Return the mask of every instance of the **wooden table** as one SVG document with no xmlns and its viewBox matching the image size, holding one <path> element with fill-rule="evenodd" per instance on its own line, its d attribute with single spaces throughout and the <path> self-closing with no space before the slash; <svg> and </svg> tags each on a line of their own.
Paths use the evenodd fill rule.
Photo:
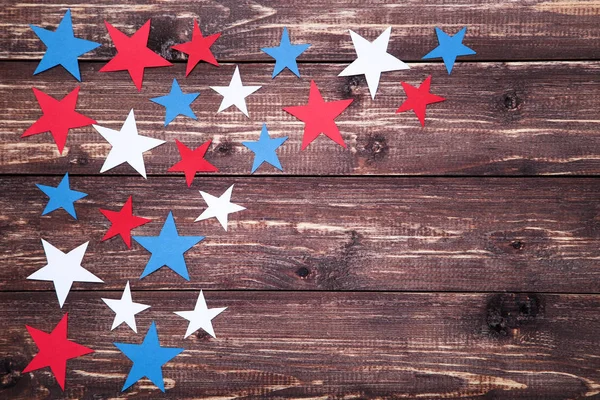
<svg viewBox="0 0 600 400">
<path fill-rule="evenodd" d="M 437 1 L 258 0 L 85 2 L 67 1 L 3 0 L 0 9 L 0 188 L 0 305 L 0 398 L 249 398 L 381 398 L 590 399 L 600 395 L 600 117 L 600 2 L 580 0 L 473 0 Z M 71 131 L 62 157 L 48 134 L 20 139 L 20 134 L 41 115 L 31 87 L 60 98 L 78 85 L 62 67 L 32 76 L 44 49 L 27 24 L 54 29 L 70 5 L 76 35 L 105 45 L 83 57 L 79 111 L 116 130 L 134 107 L 140 133 L 169 141 L 144 156 L 150 177 L 146 181 L 126 165 L 98 174 L 110 147 L 91 126 Z M 155 236 L 172 209 L 181 235 L 206 235 L 207 239 L 186 254 L 190 283 L 165 268 L 139 281 L 148 253 L 136 243 L 130 251 L 119 239 L 100 242 L 109 225 L 98 208 L 117 209 L 132 194 L 136 214 L 154 219 L 134 233 Z M 130 35 L 152 17 L 149 47 L 177 64 L 172 67 L 146 70 L 143 90 L 139 94 L 126 73 L 97 73 L 115 52 L 103 23 L 104 19 Z M 24 325 L 50 331 L 67 311 L 70 318 L 69 338 L 93 348 L 96 353 L 69 361 L 64 394 L 49 371 L 21 372 L 38 350 Z M 336 76 L 355 56 L 348 28 L 372 40 L 389 25 L 393 27 L 389 51 L 410 64 L 411 70 L 383 74 L 376 101 L 371 100 L 364 78 Z M 120 393 L 131 364 L 111 343 L 141 341 L 152 320 L 157 322 L 162 344 L 187 349 L 163 368 L 167 391 L 164 396 L 147 379 Z M 76 284 L 61 311 L 51 283 L 25 280 L 45 263 L 41 237 L 67 251 L 90 239 L 84 265 L 106 284 Z M 303 124 L 281 108 L 306 102 L 310 79 L 316 80 L 326 100 L 355 99 L 338 121 L 348 150 L 323 137 L 300 152 Z M 461 59 L 449 77 L 441 62 L 422 62 L 421 57 L 437 45 L 434 25 L 452 33 L 467 25 L 466 42 L 478 55 Z M 186 79 L 184 57 L 169 46 L 189 40 L 194 16 L 205 34 L 224 32 L 213 48 L 221 68 L 201 63 Z M 189 189 L 182 175 L 165 172 L 179 159 L 175 138 L 192 147 L 212 138 L 207 157 L 221 172 L 198 176 Z M 300 59 L 301 80 L 286 72 L 271 81 L 272 60 L 259 48 L 277 46 L 283 26 L 289 27 L 293 42 L 313 45 Z M 257 138 L 264 122 L 273 136 L 290 136 L 279 152 L 284 173 L 266 167 L 249 176 L 252 155 L 240 142 Z M 412 113 L 394 114 L 405 97 L 400 80 L 416 85 L 432 73 L 434 93 L 449 99 L 430 108 L 425 129 Z M 167 93 L 174 76 L 185 90 L 202 92 L 193 107 L 199 121 L 181 118 L 163 128 L 164 110 L 147 99 Z M 78 221 L 59 211 L 41 217 L 46 198 L 34 183 L 56 185 L 67 171 L 73 187 L 90 195 L 77 203 Z M 205 207 L 198 189 L 217 195 L 235 182 L 234 200 L 248 209 L 232 215 L 227 233 L 214 220 L 192 223 Z M 217 340 L 201 332 L 183 340 L 187 323 L 172 312 L 192 308 L 199 290 L 204 289 L 209 307 L 230 307 L 213 321 Z M 249 120 L 234 108 L 216 115 L 221 98 L 207 86 L 227 84 L 237 64 L 245 84 L 264 87 L 248 98 Z M 136 301 L 153 306 L 137 316 L 138 335 L 124 325 L 110 332 L 113 315 L 100 297 L 117 297 L 130 279 Z"/>
</svg>

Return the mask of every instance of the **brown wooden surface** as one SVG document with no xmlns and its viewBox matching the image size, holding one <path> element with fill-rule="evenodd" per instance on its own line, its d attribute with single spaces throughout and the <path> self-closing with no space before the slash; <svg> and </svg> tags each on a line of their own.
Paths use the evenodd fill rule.
<svg viewBox="0 0 600 400">
<path fill-rule="evenodd" d="M 217 339 L 201 334 L 182 339 L 188 323 L 172 312 L 193 305 L 197 292 L 134 292 L 134 299 L 153 306 L 138 315 L 138 336 L 123 326 L 110 333 L 113 315 L 99 298 L 118 296 L 118 292 L 75 293 L 62 311 L 57 307 L 54 293 L 3 293 L 0 299 L 5 306 L 0 311 L 4 327 L 0 334 L 0 355 L 4 357 L 4 394 L 14 399 L 57 398 L 63 395 L 50 374 L 40 371 L 24 374 L 19 373 L 37 350 L 23 327 L 23 320 L 37 328 L 50 330 L 64 313 L 69 311 L 71 338 L 96 350 L 93 354 L 70 361 L 65 396 L 72 398 L 113 398 L 123 385 L 130 363 L 111 343 L 116 342 L 140 342 L 151 321 L 156 319 L 161 345 L 187 348 L 163 368 L 167 393 L 159 394 L 146 379 L 126 392 L 127 398 L 166 398 L 180 399 L 203 398 L 392 398 L 396 395 L 411 398 L 484 398 L 513 399 L 534 398 L 553 399 L 594 398 L 600 391 L 600 374 L 597 368 L 600 348 L 596 333 L 600 327 L 600 297 L 596 295 L 476 294 L 285 292 L 206 292 L 208 307 L 230 307 L 213 321 Z"/>
<path fill-rule="evenodd" d="M 81 2 L 77 1 L 0 1 L 0 399 L 60 399 L 166 398 L 181 399 L 588 399 L 600 398 L 600 268 L 600 180 L 599 110 L 600 2 L 593 0 L 318 1 L 276 0 Z M 79 111 L 116 130 L 134 107 L 140 133 L 169 141 L 144 156 L 150 179 L 144 180 L 126 165 L 98 174 L 110 147 L 90 126 L 71 131 L 62 157 L 48 134 L 20 139 L 22 132 L 41 115 L 31 88 L 36 87 L 60 99 L 79 84 L 61 67 L 32 76 L 44 49 L 27 24 L 53 29 L 70 6 L 76 35 L 104 44 L 82 58 Z M 185 255 L 192 280 L 187 282 L 166 268 L 138 280 L 150 254 L 135 243 L 130 251 L 119 238 L 99 242 L 109 224 L 97 209 L 117 209 L 133 194 L 135 214 L 154 219 L 133 234 L 157 235 L 169 210 L 173 210 L 180 234 L 207 237 Z M 174 67 L 146 70 L 143 92 L 138 93 L 126 72 L 97 73 L 115 51 L 103 25 L 105 19 L 129 35 L 152 17 L 149 47 L 176 63 Z M 37 350 L 24 325 L 48 331 L 69 311 L 69 338 L 95 349 L 95 354 L 69 361 L 64 394 L 48 369 L 21 373 Z M 120 393 L 131 363 L 111 344 L 118 341 L 140 343 L 152 320 L 157 322 L 162 344 L 187 349 L 164 367 L 166 395 L 145 380 Z M 372 40 L 388 26 L 393 27 L 389 51 L 410 64 L 411 70 L 383 74 L 376 100 L 371 100 L 363 77 L 336 77 L 355 56 L 348 28 Z M 352 106 L 337 119 L 348 150 L 322 137 L 300 152 L 303 125 L 280 108 L 305 103 L 311 78 L 316 80 L 326 100 L 354 98 Z M 41 237 L 66 251 L 90 239 L 83 265 L 104 280 L 105 284 L 76 283 L 61 311 L 51 283 L 25 280 L 45 263 Z M 478 55 L 461 58 L 449 77 L 441 61 L 424 63 L 420 58 L 436 46 L 434 25 L 452 33 L 467 25 L 466 42 Z M 222 67 L 201 64 L 185 79 L 185 58 L 169 46 L 189 40 L 195 16 L 205 34 L 224 33 L 212 48 Z M 192 147 L 212 138 L 207 157 L 221 172 L 198 176 L 189 189 L 182 175 L 165 173 L 179 158 L 175 138 Z M 290 136 L 278 153 L 285 172 L 264 165 L 257 173 L 282 177 L 248 176 L 253 156 L 240 142 L 257 138 L 264 121 L 273 136 Z M 313 44 L 300 58 L 301 80 L 286 71 L 272 81 L 272 60 L 259 49 L 277 45 L 283 26 L 289 27 L 293 42 Z M 424 130 L 412 113 L 394 114 L 405 98 L 399 81 L 417 84 L 432 73 L 432 92 L 449 100 L 429 107 Z M 69 171 L 73 188 L 90 194 L 76 204 L 78 221 L 61 210 L 41 217 L 46 199 L 34 183 L 54 185 Z M 221 98 L 207 86 L 227 84 L 237 63 L 245 84 L 264 86 L 248 98 L 249 119 L 232 109 L 216 115 Z M 167 93 L 175 76 L 184 90 L 202 92 L 192 107 L 199 121 L 179 117 L 164 129 L 164 109 L 147 99 Z M 172 312 L 193 307 L 199 289 L 204 289 L 209 307 L 230 307 L 213 321 L 217 340 L 201 332 L 183 340 L 187 323 Z M 131 280 L 134 300 L 153 306 L 138 315 L 138 335 L 124 326 L 109 331 L 114 315 L 99 298 L 118 298 L 127 280 Z M 231 216 L 228 233 L 214 220 L 192 222 L 206 208 L 198 189 L 217 195 L 234 183 L 233 201 L 248 208 Z"/>
<path fill-rule="evenodd" d="M 437 45 L 434 27 L 439 26 L 453 33 L 466 25 L 469 29 L 465 44 L 474 48 L 478 54 L 470 58 L 475 60 L 600 59 L 600 27 L 598 23 L 600 4 L 595 0 L 518 0 L 506 1 L 484 0 L 423 1 L 367 0 L 354 1 L 340 0 L 205 0 L 183 1 L 136 0 L 121 4 L 96 0 L 88 2 L 55 0 L 47 1 L 25 0 L 17 2 L 3 0 L 4 6 L 0 44 L 0 57 L 14 59 L 39 59 L 43 54 L 43 48 L 27 24 L 55 27 L 67 8 L 71 6 L 76 35 L 105 44 L 85 58 L 106 59 L 112 57 L 114 49 L 104 26 L 105 19 L 130 35 L 151 17 L 153 27 L 149 46 L 168 58 L 184 59 L 181 54 L 170 50 L 170 46 L 189 40 L 193 18 L 199 18 L 204 33 L 223 32 L 222 36 L 215 45 L 215 55 L 219 61 L 264 61 L 270 59 L 259 48 L 277 46 L 284 25 L 290 28 L 293 42 L 313 44 L 301 59 L 307 61 L 349 61 L 355 57 L 348 30 L 352 29 L 373 39 L 389 26 L 393 27 L 390 51 L 403 60 L 419 60 Z"/>
<path fill-rule="evenodd" d="M 179 158 L 175 138 L 194 148 L 206 140 L 214 140 L 207 157 L 224 174 L 249 174 L 253 155 L 241 142 L 258 138 L 262 124 L 267 123 L 271 135 L 290 137 L 278 151 L 285 174 L 511 175 L 566 174 L 600 174 L 600 134 L 596 115 L 600 109 L 600 68 L 597 63 L 562 62 L 558 63 L 473 63 L 461 65 L 449 77 L 441 64 L 413 64 L 411 70 L 384 74 L 376 100 L 372 102 L 364 79 L 337 77 L 343 66 L 332 64 L 301 65 L 302 80 L 285 72 L 273 82 L 270 77 L 273 66 L 269 64 L 240 65 L 245 84 L 265 86 L 247 99 L 250 119 L 234 108 L 216 114 L 222 97 L 207 86 L 228 84 L 234 69 L 230 64 L 218 68 L 205 64 L 197 66 L 198 72 L 184 79 L 185 65 L 147 70 L 142 94 L 138 93 L 126 72 L 98 73 L 101 63 L 82 63 L 83 82 L 78 105 L 81 112 L 97 120 L 99 125 L 119 130 L 130 109 L 134 107 L 140 133 L 169 141 L 144 156 L 149 174 L 164 174 Z M 0 63 L 0 71 L 8 81 L 0 90 L 0 118 L 5 122 L 0 127 L 0 173 L 62 173 L 98 174 L 111 146 L 90 126 L 71 131 L 62 157 L 49 133 L 23 138 L 18 138 L 41 114 L 31 88 L 36 87 L 60 99 L 76 86 L 66 71 L 58 69 L 33 77 L 35 63 Z M 337 120 L 348 149 L 343 148 L 322 135 L 304 151 L 300 151 L 304 124 L 282 110 L 284 106 L 304 104 L 307 100 L 310 79 L 316 79 L 328 101 L 354 97 L 354 102 Z M 401 79 L 417 86 L 429 74 L 433 74 L 433 92 L 449 99 L 428 108 L 426 126 L 422 128 L 413 112 L 394 114 L 406 97 L 400 85 Z M 199 121 L 181 116 L 164 128 L 164 108 L 147 100 L 169 92 L 173 77 L 177 77 L 184 91 L 198 91 L 202 93 L 192 106 Z M 137 174 L 127 164 L 106 173 Z M 257 173 L 278 174 L 276 169 L 266 164 Z"/>
</svg>

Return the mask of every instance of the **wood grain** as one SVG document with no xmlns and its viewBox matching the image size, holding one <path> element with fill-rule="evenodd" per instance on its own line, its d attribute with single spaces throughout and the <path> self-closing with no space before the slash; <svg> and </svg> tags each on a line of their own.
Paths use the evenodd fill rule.
<svg viewBox="0 0 600 400">
<path fill-rule="evenodd" d="M 172 312 L 192 308 L 197 292 L 133 292 L 133 299 L 152 306 L 137 316 L 138 335 L 124 325 L 111 332 L 110 328 L 114 314 L 101 302 L 101 297 L 117 298 L 119 292 L 75 293 L 63 310 L 53 306 L 53 293 L 2 293 L 0 344 L 4 378 L 0 386 L 0 396 L 13 399 L 72 398 L 163 398 L 183 399 L 200 398 L 410 398 L 584 399 L 596 397 L 600 390 L 599 362 L 600 296 L 513 294 L 443 294 L 253 292 L 206 292 L 208 307 L 229 307 L 213 321 L 217 340 L 202 333 L 182 339 L 188 323 Z M 64 396 L 48 370 L 20 373 L 38 350 L 23 326 L 50 331 L 65 312 L 70 312 L 69 338 L 92 348 L 97 352 L 68 362 L 67 384 Z M 131 364 L 111 343 L 116 342 L 140 343 L 152 320 L 156 320 L 161 344 L 187 349 L 163 368 L 167 391 L 163 396 L 148 380 L 142 380 L 124 393 L 120 392 Z"/>
<path fill-rule="evenodd" d="M 182 54 L 169 50 L 172 45 L 189 41 L 193 18 L 198 18 L 205 34 L 223 32 L 222 36 L 213 47 L 217 59 L 224 61 L 265 61 L 270 59 L 259 49 L 278 45 L 283 27 L 290 28 L 293 42 L 313 44 L 301 59 L 305 61 L 348 61 L 355 57 L 348 29 L 352 29 L 372 40 L 390 25 L 393 29 L 389 49 L 392 54 L 409 61 L 419 60 L 438 44 L 433 28 L 438 25 L 452 34 L 464 26 L 470 27 L 465 43 L 478 52 L 471 60 L 600 59 L 600 28 L 596 20 L 600 14 L 600 3 L 594 0 L 526 0 L 504 1 L 474 0 L 434 1 L 412 0 L 407 1 L 377 0 L 352 1 L 340 0 L 323 1 L 317 0 L 202 0 L 166 3 L 158 0 L 135 0 L 119 5 L 109 1 L 50 1 L 26 0 L 15 2 L 4 0 L 0 18 L 4 29 L 0 30 L 0 59 L 40 59 L 45 49 L 27 24 L 55 29 L 68 6 L 72 9 L 75 35 L 102 43 L 102 47 L 87 55 L 85 59 L 107 59 L 113 56 L 114 49 L 104 26 L 105 20 L 130 35 L 151 17 L 153 25 L 148 46 L 170 60 L 184 60 Z"/>
<path fill-rule="evenodd" d="M 104 280 L 107 284 L 74 284 L 74 290 L 103 290 L 120 288 L 125 279 L 135 280 L 139 289 L 261 289 L 340 290 L 483 291 L 519 291 L 597 293 L 600 289 L 599 250 L 600 220 L 600 181 L 593 179 L 517 179 L 337 178 L 199 178 L 189 190 L 182 178 L 153 177 L 146 182 L 142 177 L 71 177 L 71 186 L 90 195 L 76 203 L 77 222 L 61 210 L 40 217 L 47 198 L 33 183 L 57 185 L 59 177 L 4 177 L 0 179 L 3 195 L 0 199 L 1 208 L 0 290 L 53 290 L 52 282 L 32 282 L 24 279 L 47 262 L 39 239 L 44 238 L 65 251 L 91 240 L 83 265 Z M 133 195 L 135 212 L 154 221 L 134 230 L 134 235 L 157 235 L 169 211 L 173 212 L 180 234 L 207 236 L 186 255 L 191 281 L 187 282 L 166 267 L 137 282 L 150 254 L 136 243 L 130 251 L 119 238 L 100 242 L 110 224 L 97 208 L 119 209 L 129 195 Z M 231 184 L 235 184 L 232 201 L 248 209 L 230 216 L 229 231 L 224 231 L 215 219 L 193 223 L 206 206 L 197 190 L 219 195 Z"/>
<path fill-rule="evenodd" d="M 336 77 L 342 67 L 329 64 L 302 65 L 302 80 L 285 73 L 272 82 L 270 64 L 241 65 L 242 78 L 246 84 L 265 86 L 247 99 L 250 119 L 234 108 L 216 115 L 222 97 L 207 87 L 228 83 L 235 66 L 200 66 L 200 72 L 184 80 L 184 66 L 147 70 L 143 92 L 138 94 L 127 73 L 98 73 L 101 63 L 84 64 L 82 71 L 84 77 L 77 108 L 103 126 L 119 130 L 131 107 L 135 109 L 140 133 L 169 141 L 145 156 L 148 173 L 163 174 L 180 159 L 174 140 L 179 139 L 192 148 L 209 139 L 214 140 L 206 158 L 226 174 L 249 174 L 254 155 L 240 143 L 258 138 L 262 124 L 267 123 L 271 135 L 291 138 L 278 151 L 285 174 L 305 174 L 496 175 L 600 174 L 600 136 L 597 118 L 600 102 L 599 67 L 597 63 L 568 62 L 564 63 L 482 63 L 461 65 L 450 77 L 439 65 L 414 63 L 411 70 L 384 75 L 375 101 L 371 100 L 364 79 Z M 0 63 L 0 70 L 7 80 L 0 93 L 0 174 L 61 174 L 67 171 L 80 174 L 98 174 L 111 146 L 90 126 L 71 130 L 63 157 L 59 154 L 49 133 L 22 139 L 18 137 L 42 114 L 30 87 L 37 87 L 60 99 L 75 87 L 75 83 L 65 85 L 66 71 L 54 70 L 41 77 L 32 77 L 33 63 Z M 281 109 L 286 106 L 306 103 L 310 79 L 316 79 L 327 101 L 353 97 L 354 102 L 337 120 L 349 149 L 344 149 L 322 135 L 304 151 L 299 150 L 305 125 Z M 396 114 L 395 110 L 405 99 L 399 80 L 417 85 L 431 72 L 433 76 L 432 91 L 449 99 L 429 107 L 426 127 L 422 128 L 412 112 Z M 178 77 L 184 91 L 199 91 L 201 95 L 192 106 L 199 120 L 180 117 L 164 128 L 164 108 L 147 100 L 168 93 L 173 77 Z M 107 173 L 137 174 L 125 164 Z M 256 172 L 263 174 L 280 173 L 267 164 Z"/>
</svg>

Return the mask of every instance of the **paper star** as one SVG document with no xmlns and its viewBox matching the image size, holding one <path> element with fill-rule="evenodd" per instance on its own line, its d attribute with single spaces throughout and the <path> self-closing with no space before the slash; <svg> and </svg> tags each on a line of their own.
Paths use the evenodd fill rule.
<svg viewBox="0 0 600 400">
<path fill-rule="evenodd" d="M 69 177 L 67 172 L 57 187 L 48 186 L 39 184 L 35 184 L 41 191 L 49 197 L 49 200 L 45 208 L 42 213 L 43 216 L 55 210 L 62 208 L 74 218 L 77 219 L 77 218 L 74 206 L 74 202 L 87 196 L 87 194 L 82 192 L 70 190 Z"/>
<path fill-rule="evenodd" d="M 292 45 L 290 41 L 288 31 L 286 27 L 284 27 L 279 47 L 263 48 L 261 50 L 276 60 L 275 66 L 273 71 L 272 78 L 274 78 L 282 71 L 287 68 L 298 77 L 300 77 L 300 75 L 296 61 L 296 58 L 309 48 L 311 44 L 302 44 Z"/>
<path fill-rule="evenodd" d="M 412 109 L 419 120 L 422 126 L 425 126 L 426 105 L 443 101 L 446 99 L 444 98 L 430 93 L 431 74 L 423 81 L 421 85 L 417 88 L 405 82 L 400 82 L 405 91 L 407 98 L 397 110 L 396 113 L 407 111 Z"/>
<path fill-rule="evenodd" d="M 234 185 L 231 185 L 220 197 L 216 197 L 202 191 L 199 192 L 209 207 L 194 221 L 196 222 L 214 217 L 219 221 L 223 228 L 227 231 L 228 214 L 238 212 L 246 209 L 246 208 L 233 203 L 230 201 Z"/>
<path fill-rule="evenodd" d="M 26 278 L 30 280 L 53 281 L 56 293 L 61 309 L 67 297 L 74 282 L 82 282 L 103 283 L 103 281 L 80 265 L 86 251 L 89 241 L 66 253 L 64 253 L 42 238 L 42 243 L 47 260 L 47 264 Z"/>
<path fill-rule="evenodd" d="M 190 187 L 197 172 L 216 172 L 219 170 L 204 158 L 207 150 L 211 143 L 211 140 L 205 142 L 194 150 L 192 150 L 176 139 L 176 144 L 180 154 L 181 160 L 168 169 L 168 172 L 185 172 L 186 182 L 189 188 Z"/>
<path fill-rule="evenodd" d="M 365 76 L 372 99 L 376 98 L 375 97 L 380 79 L 381 73 L 384 72 L 409 69 L 409 66 L 397 58 L 387 52 L 388 43 L 390 38 L 391 30 L 389 26 L 379 37 L 372 42 L 368 41 L 351 30 L 350 31 L 351 36 L 357 55 L 357 59 L 344 69 L 338 76 L 366 75 Z"/>
<path fill-rule="evenodd" d="M 78 38 L 74 36 L 70 9 L 68 9 L 56 30 L 52 31 L 32 25 L 30 27 L 47 48 L 45 53 L 33 74 L 35 75 L 42 72 L 59 65 L 63 66 L 67 71 L 79 81 L 81 81 L 80 72 L 78 62 L 78 57 L 100 46 L 99 43 Z"/>
<path fill-rule="evenodd" d="M 66 313 L 50 334 L 26 325 L 26 328 L 37 346 L 39 351 L 25 368 L 22 373 L 30 372 L 49 366 L 63 392 L 65 386 L 67 361 L 94 352 L 94 350 L 67 339 L 68 323 L 68 314 Z"/>
<path fill-rule="evenodd" d="M 104 241 L 118 235 L 119 234 L 129 249 L 131 247 L 131 230 L 135 228 L 143 225 L 151 221 L 151 219 L 135 216 L 132 214 L 132 196 L 129 197 L 119 212 L 102 209 L 100 211 L 112 224 L 104 236 L 101 240 Z"/>
<path fill-rule="evenodd" d="M 135 315 L 151 307 L 148 305 L 133 302 L 132 299 L 129 281 L 127 283 L 120 300 L 101 298 L 104 302 L 112 311 L 116 313 L 111 329 L 113 330 L 124 322 L 137 334 Z"/>
<path fill-rule="evenodd" d="M 134 236 L 133 239 L 152 254 L 140 278 L 141 279 L 164 266 L 168 267 L 188 281 L 190 280 L 184 256 L 185 252 L 204 239 L 204 236 L 179 236 L 172 213 L 170 211 L 158 237 L 154 236 L 149 237 L 143 236 Z"/>
<path fill-rule="evenodd" d="M 263 162 L 267 162 L 281 171 L 283 170 L 275 150 L 280 147 L 289 137 L 270 138 L 266 125 L 267 124 L 263 124 L 260 137 L 258 141 L 250 141 L 242 142 L 243 145 L 256 154 L 253 163 L 251 173 L 254 173 L 260 166 Z"/>
<path fill-rule="evenodd" d="M 111 145 L 112 147 L 101 169 L 101 173 L 111 169 L 121 164 L 126 162 L 146 179 L 146 174 L 143 153 L 152 149 L 166 142 L 159 139 L 143 136 L 138 134 L 133 108 L 131 109 L 120 131 L 115 130 L 96 125 L 92 125 Z"/>
<path fill-rule="evenodd" d="M 62 154 L 67 138 L 69 129 L 87 126 L 97 122 L 75 111 L 77 101 L 80 87 L 76 88 L 60 100 L 58 100 L 35 88 L 32 89 L 39 105 L 42 110 L 43 115 L 24 132 L 21 137 L 26 137 L 50 131 L 60 153 Z"/>
<path fill-rule="evenodd" d="M 150 30 L 150 19 L 143 26 L 130 37 L 129 37 L 105 21 L 105 25 L 117 50 L 117 54 L 105 65 L 100 70 L 100 72 L 110 72 L 127 70 L 138 90 L 141 91 L 143 81 L 144 69 L 151 67 L 161 67 L 173 65 L 171 63 L 147 47 L 147 43 Z"/>
<path fill-rule="evenodd" d="M 220 37 L 221 33 L 214 34 L 204 38 L 196 20 L 194 18 L 194 24 L 192 36 L 192 40 L 188 42 L 172 46 L 172 48 L 188 55 L 188 60 L 186 68 L 186 78 L 200 61 L 205 61 L 216 66 L 220 66 L 211 51 L 210 48 L 219 37 Z"/>
<path fill-rule="evenodd" d="M 473 55 L 477 53 L 462 43 L 462 42 L 466 33 L 467 27 L 463 27 L 458 33 L 453 36 L 448 35 L 440 29 L 436 27 L 435 30 L 439 44 L 436 48 L 422 58 L 425 59 L 442 58 L 449 75 L 452 71 L 457 56 Z"/>
<path fill-rule="evenodd" d="M 283 108 L 283 110 L 289 113 L 304 122 L 305 126 L 302 147 L 302 151 L 322 133 L 345 148 L 346 146 L 339 130 L 334 120 L 338 116 L 352 103 L 353 99 L 340 100 L 329 102 L 325 102 L 315 82 L 311 80 L 308 104 L 301 106 L 295 106 Z"/>
<path fill-rule="evenodd" d="M 140 344 L 114 343 L 115 346 L 128 358 L 133 362 L 132 367 L 124 384 L 122 392 L 139 380 L 145 377 L 149 379 L 163 392 L 165 392 L 162 370 L 162 366 L 179 354 L 185 349 L 181 348 L 176 348 L 160 346 L 156 325 L 153 321 L 142 343 Z"/>
<path fill-rule="evenodd" d="M 193 311 L 178 311 L 174 313 L 184 318 L 189 321 L 188 327 L 184 338 L 186 338 L 201 328 L 214 338 L 216 338 L 211 320 L 224 311 L 228 307 L 220 308 L 216 308 L 208 309 L 202 290 L 201 290 L 196 303 L 195 307 Z"/>
<path fill-rule="evenodd" d="M 229 85 L 230 86 L 211 86 L 212 89 L 222 95 L 223 99 L 217 112 L 220 112 L 234 105 L 249 118 L 245 98 L 262 87 L 260 86 L 243 86 L 240 75 L 239 68 L 237 65 Z"/>
<path fill-rule="evenodd" d="M 189 105 L 201 94 L 196 92 L 192 93 L 184 94 L 181 89 L 176 79 L 173 79 L 172 87 L 168 95 L 149 99 L 153 102 L 163 106 L 166 108 L 166 113 L 164 126 L 166 126 L 179 115 L 183 115 L 193 119 L 198 119 Z"/>
</svg>

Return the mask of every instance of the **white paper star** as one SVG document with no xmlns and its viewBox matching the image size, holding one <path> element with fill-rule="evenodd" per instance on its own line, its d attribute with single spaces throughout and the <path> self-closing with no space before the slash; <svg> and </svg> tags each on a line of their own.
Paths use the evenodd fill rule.
<svg viewBox="0 0 600 400">
<path fill-rule="evenodd" d="M 237 65 L 229 85 L 230 86 L 212 86 L 210 87 L 224 97 L 217 112 L 220 112 L 234 105 L 248 117 L 249 117 L 246 104 L 245 98 L 262 87 L 260 86 L 243 86 L 240 75 L 238 66 Z"/>
<path fill-rule="evenodd" d="M 388 43 L 390 38 L 391 30 L 389 26 L 379 37 L 372 42 L 368 41 L 351 30 L 350 31 L 351 36 L 357 55 L 357 59 L 344 69 L 338 76 L 351 76 L 364 74 L 367 82 L 372 99 L 374 99 L 376 94 L 380 78 L 382 72 L 386 72 L 400 70 L 409 69 L 409 66 L 397 58 L 387 52 Z"/>
<path fill-rule="evenodd" d="M 111 145 L 112 147 L 101 169 L 101 173 L 111 169 L 125 162 L 126 162 L 146 179 L 146 171 L 143 157 L 143 153 L 152 149 L 166 142 L 159 139 L 138 135 L 138 133 L 133 109 L 131 109 L 127 118 L 120 131 L 96 125 L 92 125 Z"/>
<path fill-rule="evenodd" d="M 211 320 L 224 311 L 228 307 L 220 308 L 216 308 L 208 309 L 206 303 L 202 290 L 201 290 L 196 303 L 195 307 L 193 311 L 179 311 L 174 313 L 190 321 L 184 338 L 186 338 L 196 331 L 201 328 L 213 337 L 216 338 L 213 328 Z"/>
<path fill-rule="evenodd" d="M 228 214 L 245 210 L 246 208 L 239 205 L 235 204 L 230 201 L 234 185 L 231 185 L 219 198 L 202 191 L 200 193 L 207 204 L 208 208 L 195 220 L 195 222 L 211 218 L 215 216 L 227 232 Z"/>
<path fill-rule="evenodd" d="M 42 239 L 42 243 L 48 264 L 26 278 L 31 280 L 52 281 L 54 284 L 56 293 L 61 309 L 65 301 L 74 282 L 86 282 L 103 283 L 103 281 L 81 266 L 81 263 L 86 251 L 89 241 L 83 244 L 65 254 L 48 242 Z"/>
<path fill-rule="evenodd" d="M 133 302 L 131 294 L 129 280 L 127 283 L 120 300 L 102 298 L 103 301 L 110 307 L 112 311 L 116 313 L 111 329 L 113 330 L 124 322 L 135 332 L 137 333 L 135 315 L 140 312 L 151 307 L 148 305 Z"/>
</svg>

